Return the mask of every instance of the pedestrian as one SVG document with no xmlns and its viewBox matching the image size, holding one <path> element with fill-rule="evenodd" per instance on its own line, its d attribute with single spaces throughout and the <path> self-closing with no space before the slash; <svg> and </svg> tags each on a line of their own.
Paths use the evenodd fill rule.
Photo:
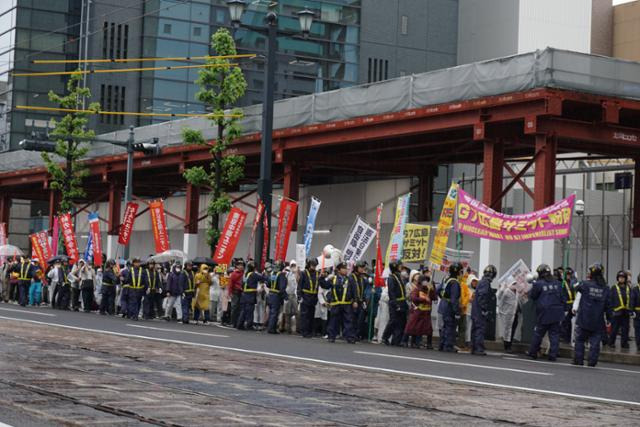
<svg viewBox="0 0 640 427">
<path fill-rule="evenodd" d="M 253 325 L 258 330 L 266 330 L 268 318 L 267 301 L 268 287 L 266 282 L 259 281 L 256 293 L 256 304 L 254 310 Z M 270 277 L 273 270 L 270 263 L 266 263 L 267 265 L 265 269 L 265 277 Z"/>
<path fill-rule="evenodd" d="M 177 318 L 178 320 L 182 320 L 182 303 L 181 299 L 182 291 L 182 286 L 180 282 L 180 278 L 182 275 L 182 265 L 176 261 L 172 267 L 167 278 L 166 293 L 165 304 L 166 304 L 164 317 L 166 321 L 170 321 L 172 317 L 172 312 L 175 307 Z"/>
<path fill-rule="evenodd" d="M 128 304 L 130 292 L 130 275 L 131 265 L 128 260 L 125 265 L 120 265 L 119 280 L 121 284 L 118 298 L 119 306 L 119 313 L 124 318 L 128 316 Z"/>
<path fill-rule="evenodd" d="M 299 330 L 301 335 L 305 338 L 312 338 L 313 334 L 313 324 L 316 317 L 316 308 L 318 304 L 319 280 L 319 274 L 316 270 L 318 263 L 317 259 L 312 258 L 306 260 L 306 269 L 301 273 L 297 291 L 297 295 L 300 306 L 300 311 Z M 325 318 L 326 320 L 326 311 Z"/>
<path fill-rule="evenodd" d="M 538 279 L 533 283 L 528 296 L 535 302 L 537 318 L 533 338 L 528 353 L 531 358 L 537 359 L 538 355 L 544 335 L 548 333 L 549 335 L 550 346 L 548 356 L 548 361 L 555 361 L 557 357 L 559 348 L 560 329 L 560 325 L 564 317 L 565 303 L 566 299 L 562 289 L 562 285 L 552 274 L 550 267 L 545 264 L 541 264 L 537 269 Z"/>
<path fill-rule="evenodd" d="M 20 263 L 15 264 L 12 271 L 18 273 L 17 290 L 18 288 L 18 303 L 23 307 L 27 305 L 28 299 L 28 295 L 30 286 L 35 270 L 27 258 L 21 256 Z"/>
<path fill-rule="evenodd" d="M 278 327 L 278 318 L 282 305 L 288 299 L 287 290 L 288 282 L 284 264 L 281 260 L 275 263 L 275 272 L 270 278 L 270 284 L 267 297 L 267 304 L 269 311 L 267 329 L 268 334 L 278 334 L 277 325 Z"/>
<path fill-rule="evenodd" d="M 483 356 L 486 355 L 484 343 L 490 305 L 490 299 L 492 294 L 491 285 L 497 274 L 497 268 L 493 265 L 489 265 L 484 268 L 482 280 L 475 279 L 476 284 L 471 311 L 472 322 L 471 341 L 471 354 Z"/>
<path fill-rule="evenodd" d="M 356 291 L 355 286 L 351 285 L 347 276 L 347 264 L 341 261 L 336 267 L 336 273 L 329 276 L 324 280 L 321 281 L 321 286 L 325 287 L 330 286 L 330 291 L 328 295 L 328 300 L 330 307 L 330 312 L 328 334 L 328 339 L 332 344 L 342 329 L 342 335 L 350 344 L 354 344 L 356 340 L 354 328 L 354 312 L 357 308 Z"/>
<path fill-rule="evenodd" d="M 19 267 L 20 263 L 14 258 L 9 269 L 9 280 L 8 297 L 8 301 L 12 303 L 17 303 L 19 298 L 19 285 L 20 269 Z"/>
<path fill-rule="evenodd" d="M 94 292 L 95 272 L 92 266 L 88 262 L 84 262 L 84 259 L 79 261 L 80 266 L 77 273 L 80 285 L 80 295 L 81 293 L 83 311 L 87 313 L 92 311 L 94 302 Z"/>
<path fill-rule="evenodd" d="M 210 293 L 210 309 L 211 321 L 215 322 L 219 322 L 221 319 L 221 313 L 219 313 L 221 308 L 220 299 L 221 289 L 220 285 L 221 277 L 224 273 L 224 267 L 220 265 L 216 265 L 210 275 L 211 280 Z"/>
<path fill-rule="evenodd" d="M 194 308 L 194 321 L 197 325 L 201 316 L 204 325 L 208 324 L 211 320 L 210 303 L 210 298 L 211 278 L 209 272 L 209 268 L 206 264 L 202 264 L 194 278 L 196 290 Z"/>
<path fill-rule="evenodd" d="M 237 259 L 234 266 L 235 267 L 234 271 L 230 274 L 229 279 L 228 293 L 230 309 L 230 321 L 232 326 L 237 326 L 237 322 L 240 312 L 240 301 L 243 290 L 243 283 L 245 264 L 243 260 Z M 253 300 L 255 295 L 248 299 Z"/>
<path fill-rule="evenodd" d="M 229 271 L 226 267 L 226 265 L 220 267 L 223 272 L 218 275 L 220 282 L 220 296 L 218 308 L 218 318 L 221 325 L 229 325 L 231 316 L 230 309 L 230 301 L 229 292 L 230 280 L 229 275 L 233 270 Z"/>
<path fill-rule="evenodd" d="M 467 268 L 467 280 L 463 280 L 465 276 L 459 281 L 460 285 L 460 318 L 457 322 L 457 338 L 456 343 L 459 350 L 467 351 L 471 335 L 471 322 L 470 318 L 471 310 L 471 304 L 472 290 L 470 277 L 474 277 L 478 280 L 475 274 L 472 273 L 470 268 Z"/>
<path fill-rule="evenodd" d="M 79 271 L 83 267 L 85 263 L 85 259 L 79 259 L 73 266 L 68 276 L 69 281 L 71 285 L 71 309 L 74 311 L 79 311 L 80 307 L 81 287 L 81 280 Z"/>
<path fill-rule="evenodd" d="M 327 296 L 329 291 L 322 288 L 319 288 L 317 293 L 318 297 L 318 302 L 315 308 L 314 315 L 313 334 L 319 336 L 323 338 L 328 338 L 328 317 L 329 305 Z"/>
<path fill-rule="evenodd" d="M 580 294 L 580 300 L 577 312 L 576 325 L 576 338 L 573 365 L 584 365 L 585 340 L 589 342 L 590 350 L 589 355 L 588 366 L 595 367 L 598 361 L 600 349 L 601 335 L 602 331 L 605 326 L 604 318 L 610 319 L 612 312 L 609 296 L 610 290 L 607 286 L 604 277 L 604 268 L 601 264 L 597 263 L 589 267 L 589 277 L 575 286 L 575 291 Z"/>
<path fill-rule="evenodd" d="M 58 273 L 61 277 L 59 285 L 61 287 L 56 301 L 56 305 L 58 309 L 65 310 L 70 310 L 71 290 L 71 283 L 69 277 L 69 270 L 68 261 L 63 261 Z"/>
<path fill-rule="evenodd" d="M 105 264 L 105 268 L 102 276 L 101 295 L 102 295 L 99 308 L 100 314 L 104 315 L 108 314 L 112 316 L 115 312 L 115 306 L 116 288 L 119 283 L 119 279 L 114 270 L 116 260 L 110 259 Z"/>
<path fill-rule="evenodd" d="M 516 315 L 518 308 L 517 285 L 516 281 L 512 279 L 511 283 L 507 282 L 503 282 L 498 290 L 497 301 L 497 311 L 499 320 L 502 327 L 502 332 L 499 336 L 501 335 L 503 340 L 504 351 L 511 354 L 512 350 L 513 329 L 517 326 L 517 320 Z"/>
<path fill-rule="evenodd" d="M 376 336 L 376 340 L 379 344 L 383 342 L 384 331 L 385 331 L 389 321 L 389 303 L 388 288 L 385 284 L 381 289 L 377 312 L 375 320 Z"/>
<path fill-rule="evenodd" d="M 8 302 L 9 278 L 9 271 L 10 263 L 4 259 L 0 259 L 0 302 Z"/>
<path fill-rule="evenodd" d="M 63 286 L 63 276 L 61 268 L 62 266 L 61 260 L 56 260 L 53 265 L 49 270 L 47 274 L 48 279 L 50 284 L 49 289 L 49 297 L 52 308 L 57 308 L 57 304 L 58 296 Z"/>
<path fill-rule="evenodd" d="M 282 332 L 286 331 L 290 334 L 298 330 L 300 321 L 299 316 L 297 290 L 299 277 L 300 273 L 298 269 L 297 263 L 294 259 L 289 262 L 288 270 L 285 271 L 287 281 L 286 292 L 287 297 L 283 305 L 283 319 Z M 294 319 L 295 321 L 295 329 L 294 326 Z"/>
<path fill-rule="evenodd" d="M 355 263 L 353 272 L 349 276 L 350 284 L 356 288 L 356 297 L 357 307 L 354 311 L 354 329 L 357 340 L 365 339 L 367 334 L 366 321 L 366 307 L 364 295 L 365 291 L 366 273 L 367 264 L 365 260 L 360 260 Z"/>
<path fill-rule="evenodd" d="M 129 289 L 127 303 L 127 316 L 129 319 L 137 321 L 140 313 L 142 299 L 149 287 L 149 278 L 145 268 L 142 267 L 140 258 L 134 257 L 132 260 L 132 266 L 128 275 L 128 281 Z"/>
<path fill-rule="evenodd" d="M 41 270 L 37 270 L 34 274 L 32 282 L 29 289 L 29 306 L 36 306 L 40 305 L 42 296 L 42 278 L 43 274 Z"/>
<path fill-rule="evenodd" d="M 405 285 L 399 275 L 402 265 L 401 261 L 393 261 L 389 263 L 390 274 L 387 279 L 389 316 L 389 321 L 383 334 L 382 341 L 385 345 L 389 345 L 400 346 L 406 322 L 408 308 L 407 306 Z M 392 337 L 391 341 L 388 340 Z"/>
<path fill-rule="evenodd" d="M 634 327 L 636 346 L 636 351 L 640 351 L 640 273 L 637 278 L 636 286 L 632 289 L 631 298 L 631 302 L 630 306 L 631 310 L 630 316 L 634 319 Z"/>
<path fill-rule="evenodd" d="M 462 264 L 455 262 L 449 266 L 449 275 L 445 282 L 440 286 L 439 293 L 440 301 L 438 305 L 438 309 L 439 313 L 442 317 L 442 323 L 440 337 L 439 350 L 447 352 L 457 352 L 454 346 L 456 342 L 456 325 L 460 318 L 460 276 L 462 272 Z"/>
<path fill-rule="evenodd" d="M 573 269 L 569 268 L 565 271 L 560 267 L 558 271 L 565 295 L 565 315 L 561 324 L 561 341 L 565 343 L 571 343 L 572 331 L 573 331 L 572 322 L 573 317 L 574 317 L 572 308 L 575 297 L 574 289 L 575 282 Z"/>
<path fill-rule="evenodd" d="M 259 282 L 268 282 L 269 278 L 255 271 L 255 265 L 252 261 L 247 264 L 247 272 L 244 277 L 244 283 L 242 292 L 238 293 L 239 297 L 240 311 L 235 327 L 239 330 L 254 330 L 253 325 L 254 311 L 256 303 L 256 295 Z M 236 271 L 244 271 L 244 263 L 241 263 L 242 270 L 238 270 L 238 263 L 236 263 Z"/>
<path fill-rule="evenodd" d="M 423 275 L 419 275 L 416 280 L 416 285 L 410 295 L 410 299 L 409 318 L 405 328 L 404 333 L 408 338 L 409 344 L 412 348 L 420 348 L 421 340 L 423 335 L 432 336 L 431 314 L 432 300 L 429 290 L 429 286 L 430 278 Z"/>
<path fill-rule="evenodd" d="M 180 276 L 179 280 L 182 290 L 181 300 L 182 310 L 182 324 L 189 324 L 193 298 L 195 294 L 195 276 L 193 270 L 193 265 L 192 261 L 188 260 L 184 262 L 184 268 Z"/>
<path fill-rule="evenodd" d="M 151 259 L 147 262 L 147 266 L 145 273 L 147 276 L 148 288 L 144 296 L 143 305 L 143 315 L 144 319 L 153 319 L 157 317 L 161 317 L 161 313 L 163 312 L 162 305 L 164 294 L 164 289 L 163 276 L 161 272 L 161 266 Z"/>
<path fill-rule="evenodd" d="M 621 349 L 629 349 L 629 332 L 631 308 L 631 292 L 627 277 L 627 272 L 620 270 L 616 276 L 617 283 L 611 289 L 609 296 L 610 300 L 609 302 L 613 310 L 611 325 L 611 333 L 609 337 L 609 347 L 614 349 L 618 333 L 620 333 L 621 339 Z"/>
</svg>

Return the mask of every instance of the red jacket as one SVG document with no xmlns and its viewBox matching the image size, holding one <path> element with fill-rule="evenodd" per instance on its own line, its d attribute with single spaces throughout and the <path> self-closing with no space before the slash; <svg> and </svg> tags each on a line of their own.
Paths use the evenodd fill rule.
<svg viewBox="0 0 640 427">
<path fill-rule="evenodd" d="M 236 269 L 230 274 L 229 279 L 230 285 L 229 283 L 228 290 L 229 296 L 232 296 L 234 294 L 241 294 L 243 290 L 243 272 Z"/>
</svg>

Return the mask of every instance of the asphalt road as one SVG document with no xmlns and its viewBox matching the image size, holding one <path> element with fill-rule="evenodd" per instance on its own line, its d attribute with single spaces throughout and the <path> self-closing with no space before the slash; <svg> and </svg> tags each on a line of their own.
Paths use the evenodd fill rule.
<svg viewBox="0 0 640 427">
<path fill-rule="evenodd" d="M 47 308 L 24 308 L 13 305 L 1 304 L 0 309 L 0 328 L 3 319 L 24 321 L 26 325 L 33 323 L 134 338 L 144 341 L 168 342 L 267 357 L 278 358 L 380 372 L 392 373 L 464 384 L 539 393 L 600 402 L 620 403 L 640 407 L 640 395 L 637 390 L 640 379 L 640 367 L 607 363 L 601 363 L 595 368 L 571 366 L 566 358 L 553 363 L 542 360 L 534 361 L 523 357 L 493 352 L 484 358 L 467 354 L 452 354 L 433 351 L 386 347 L 382 345 L 363 343 L 352 345 L 340 342 L 331 344 L 322 339 L 304 339 L 298 336 L 282 335 L 275 336 L 259 332 L 247 332 L 219 326 L 185 325 L 156 320 L 152 321 L 134 321 L 91 313 L 64 312 Z"/>
</svg>

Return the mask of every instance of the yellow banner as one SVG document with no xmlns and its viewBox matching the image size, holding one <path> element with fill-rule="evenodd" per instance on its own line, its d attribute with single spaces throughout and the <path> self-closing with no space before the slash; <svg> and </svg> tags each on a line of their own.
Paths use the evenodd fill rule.
<svg viewBox="0 0 640 427">
<path fill-rule="evenodd" d="M 432 265 L 439 267 L 442 262 L 445 253 L 450 231 L 452 227 L 458 194 L 458 184 L 452 183 L 445 199 L 434 238 L 433 246 L 429 260 Z"/>
<path fill-rule="evenodd" d="M 427 225 L 410 224 L 406 224 L 404 232 L 403 255 L 403 262 L 423 263 L 427 258 L 427 253 L 430 240 L 431 227 Z"/>
</svg>

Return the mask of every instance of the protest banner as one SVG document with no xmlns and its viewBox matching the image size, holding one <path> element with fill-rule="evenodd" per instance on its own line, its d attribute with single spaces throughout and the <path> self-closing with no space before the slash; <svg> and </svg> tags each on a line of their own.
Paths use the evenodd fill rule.
<svg viewBox="0 0 640 427">
<path fill-rule="evenodd" d="M 43 271 L 46 271 L 47 267 L 47 260 L 52 257 L 50 244 L 49 243 L 49 237 L 47 231 L 42 231 L 30 235 L 30 239 L 32 244 L 32 249 L 43 268 Z"/>
<path fill-rule="evenodd" d="M 304 270 L 306 266 L 306 248 L 304 243 L 300 244 L 296 244 L 296 261 L 298 265 L 300 271 Z"/>
<path fill-rule="evenodd" d="M 149 204 L 149 208 L 151 213 L 152 229 L 154 237 L 156 253 L 160 253 L 170 249 L 170 245 L 165 216 L 163 201 L 154 201 Z"/>
<path fill-rule="evenodd" d="M 261 271 L 265 266 L 267 257 L 267 252 L 269 248 L 269 240 L 270 234 L 269 221 L 267 215 L 263 215 L 263 239 L 262 254 L 260 262 L 260 267 Z"/>
<path fill-rule="evenodd" d="M 99 217 L 97 212 L 89 213 L 89 230 L 91 238 L 92 244 L 93 263 L 95 267 L 102 266 L 102 260 L 101 237 L 99 225 Z"/>
<path fill-rule="evenodd" d="M 130 238 L 132 233 L 137 212 L 139 205 L 133 202 L 128 202 L 126 206 L 124 214 L 122 223 L 120 226 L 119 232 L 118 243 L 125 245 L 125 246 L 129 244 Z"/>
<path fill-rule="evenodd" d="M 463 190 L 459 190 L 457 213 L 456 230 L 461 233 L 481 238 L 504 241 L 524 241 L 558 239 L 566 238 L 570 236 L 572 214 L 576 195 L 574 194 L 541 210 L 523 214 L 509 215 L 496 211 L 479 201 L 473 198 Z"/>
<path fill-rule="evenodd" d="M 3 246 L 8 244 L 7 231 L 6 227 L 6 223 L 2 222 L 0 222 L 0 246 Z M 6 259 L 5 256 L 0 256 L 0 265 L 3 265 Z"/>
<path fill-rule="evenodd" d="M 312 197 L 309 212 L 305 229 L 304 240 L 306 255 L 310 253 L 313 235 L 315 227 L 315 223 L 317 215 L 321 202 L 318 198 Z"/>
<path fill-rule="evenodd" d="M 410 198 L 411 194 L 409 193 L 398 198 L 395 215 L 394 223 L 390 238 L 389 244 L 387 250 L 385 259 L 387 264 L 391 261 L 396 261 L 402 259 L 403 253 L 404 229 L 408 219 Z"/>
<path fill-rule="evenodd" d="M 69 264 L 74 264 L 78 261 L 79 257 L 79 251 L 75 234 L 73 229 L 73 225 L 70 213 L 59 215 L 59 220 L 60 226 L 62 233 L 66 251 L 69 258 Z"/>
<path fill-rule="evenodd" d="M 375 287 L 385 287 L 385 282 L 383 276 L 383 272 L 384 268 L 382 258 L 381 246 L 380 242 L 381 224 L 381 219 L 383 207 L 383 204 L 380 204 L 377 209 L 376 232 L 376 260 L 374 281 Z"/>
<path fill-rule="evenodd" d="M 232 207 L 228 215 L 214 254 L 213 259 L 217 264 L 229 264 L 231 261 L 246 219 L 247 213 L 236 207 Z"/>
<path fill-rule="evenodd" d="M 344 248 L 342 252 L 344 262 L 353 263 L 357 262 L 367 250 L 376 235 L 376 230 L 361 218 L 358 215 L 345 242 Z"/>
<path fill-rule="evenodd" d="M 435 267 L 439 267 L 442 263 L 445 251 L 453 221 L 458 193 L 458 184 L 454 182 L 451 185 L 444 202 L 434 238 L 433 245 L 429 261 Z"/>
<path fill-rule="evenodd" d="M 406 224 L 404 232 L 403 253 L 402 261 L 406 263 L 421 263 L 427 260 L 427 256 L 428 248 L 430 240 L 431 227 L 427 225 L 410 224 Z"/>
<path fill-rule="evenodd" d="M 253 223 L 248 245 L 247 250 L 247 259 L 251 258 L 251 253 L 253 246 L 255 235 L 258 225 L 260 222 L 265 209 L 265 206 L 261 199 L 258 197 L 257 201 L 256 210 Z"/>
<path fill-rule="evenodd" d="M 298 203 L 294 201 L 286 199 L 282 199 L 280 207 L 278 222 L 278 228 L 275 237 L 276 241 L 274 261 L 285 261 L 290 236 L 293 226 L 297 219 L 296 212 Z"/>
<path fill-rule="evenodd" d="M 445 248 L 445 252 L 443 256 L 441 264 L 439 266 L 440 271 L 446 272 L 451 264 L 454 262 L 458 262 L 462 264 L 462 265 L 465 270 L 470 266 L 470 262 L 472 257 L 474 253 L 473 251 L 467 251 L 448 248 Z"/>
<path fill-rule="evenodd" d="M 498 288 L 504 285 L 508 286 L 516 282 L 516 291 L 520 303 L 523 304 L 527 302 L 528 298 L 528 293 L 531 288 L 531 284 L 527 282 L 526 277 L 530 272 L 530 271 L 526 263 L 521 259 L 520 259 L 498 278 L 497 283 Z"/>
</svg>

